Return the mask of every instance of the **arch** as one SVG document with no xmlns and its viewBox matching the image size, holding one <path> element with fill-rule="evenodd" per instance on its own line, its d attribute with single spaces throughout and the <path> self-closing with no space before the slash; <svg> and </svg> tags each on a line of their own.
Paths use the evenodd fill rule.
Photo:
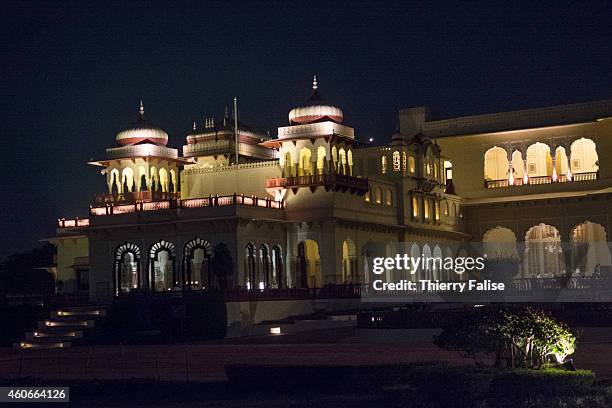
<svg viewBox="0 0 612 408">
<path fill-rule="evenodd" d="M 135 182 L 134 181 L 134 173 L 133 169 L 129 167 L 125 167 L 122 172 L 121 178 L 122 182 L 121 181 L 122 186 L 123 186 L 127 187 L 127 191 L 125 189 L 124 192 L 132 192 L 133 191 Z"/>
<path fill-rule="evenodd" d="M 256 251 L 254 243 L 248 242 L 245 248 L 245 283 L 247 290 L 254 290 L 258 288 L 257 264 Z"/>
<path fill-rule="evenodd" d="M 326 154 L 326 150 L 324 146 L 318 146 L 317 151 L 316 174 L 321 175 L 325 173 Z"/>
<path fill-rule="evenodd" d="M 410 155 L 408 158 L 408 165 L 409 173 L 412 175 L 414 175 L 416 170 L 416 161 L 414 156 Z"/>
<path fill-rule="evenodd" d="M 316 288 L 320 288 L 323 284 L 321 263 L 318 244 L 315 240 L 307 239 L 298 244 L 298 254 L 297 258 L 298 274 L 300 279 L 301 287 Z"/>
<path fill-rule="evenodd" d="M 348 167 L 349 171 L 349 175 L 352 176 L 353 174 L 353 156 L 352 151 L 350 148 L 347 153 Z"/>
<path fill-rule="evenodd" d="M 439 245 L 436 244 L 433 251 L 433 280 L 447 280 L 443 275 L 442 264 L 443 266 L 443 257 L 442 250 Z"/>
<path fill-rule="evenodd" d="M 420 259 L 422 254 L 421 253 L 419 246 L 417 243 L 413 243 L 410 249 L 410 255 L 412 259 Z M 422 278 L 420 275 L 422 268 L 422 267 L 421 263 L 417 264 L 417 268 L 415 270 L 411 270 L 412 278 L 413 281 L 417 281 Z"/>
<path fill-rule="evenodd" d="M 401 159 L 400 152 L 396 150 L 392 154 L 392 167 L 394 172 L 400 172 L 401 170 Z"/>
<path fill-rule="evenodd" d="M 369 188 L 367 192 L 364 194 L 364 198 L 365 202 L 369 203 L 370 201 L 371 203 L 371 188 Z"/>
<path fill-rule="evenodd" d="M 419 201 L 417 196 L 413 196 L 412 199 L 412 215 L 414 219 L 418 219 L 419 215 Z"/>
<path fill-rule="evenodd" d="M 389 188 L 387 188 L 385 194 L 385 201 L 386 205 L 391 206 L 393 206 L 393 194 L 391 189 Z"/>
<path fill-rule="evenodd" d="M 453 218 L 457 217 L 457 206 L 455 202 L 453 202 L 450 208 L 451 208 L 451 217 L 453 217 Z"/>
<path fill-rule="evenodd" d="M 527 173 L 529 178 L 535 177 L 552 176 L 552 158 L 549 146 L 541 142 L 536 142 L 528 147 L 526 153 Z"/>
<path fill-rule="evenodd" d="M 110 171 L 109 178 L 109 193 L 112 194 L 120 194 L 122 191 L 122 183 L 120 183 L 119 169 L 114 168 Z"/>
<path fill-rule="evenodd" d="M 510 185 L 518 184 L 516 180 L 522 180 L 524 175 L 525 165 L 522 157 L 522 153 L 516 149 L 512 154 L 511 159 L 512 157 L 512 167 L 513 173 L 512 177 Z"/>
<path fill-rule="evenodd" d="M 381 174 L 387 174 L 387 157 L 386 155 L 382 155 L 381 158 Z"/>
<path fill-rule="evenodd" d="M 163 168 L 159 168 L 159 178 L 160 190 L 163 192 L 168 192 L 168 173 L 167 169 Z"/>
<path fill-rule="evenodd" d="M 338 160 L 337 146 L 332 146 L 332 151 L 331 149 L 332 157 L 332 166 L 334 169 L 335 170 L 337 166 Z"/>
<path fill-rule="evenodd" d="M 380 187 L 376 187 L 375 192 L 375 203 L 377 204 L 381 204 L 382 202 L 382 191 Z"/>
<path fill-rule="evenodd" d="M 342 283 L 359 283 L 359 277 L 357 271 L 357 266 L 356 247 L 354 241 L 349 237 L 343 241 L 342 248 Z"/>
<path fill-rule="evenodd" d="M 437 221 L 435 222 L 440 221 L 440 201 L 436 199 L 435 201 L 434 199 L 434 220 Z"/>
<path fill-rule="evenodd" d="M 176 193 L 178 190 L 178 186 L 177 181 L 178 183 L 177 174 L 175 170 L 176 169 L 170 169 L 169 174 L 170 172 L 169 185 L 168 191 L 172 193 Z"/>
<path fill-rule="evenodd" d="M 407 153 L 404 151 L 402 151 L 402 170 L 404 174 L 407 172 Z"/>
<path fill-rule="evenodd" d="M 287 284 L 285 275 L 285 271 L 283 259 L 282 248 L 280 245 L 274 245 L 272 248 L 272 283 L 274 287 L 279 288 L 284 288 Z"/>
<path fill-rule="evenodd" d="M 305 147 L 300 150 L 298 164 L 298 176 L 305 176 L 312 175 L 312 169 L 311 158 L 312 154 L 310 148 Z"/>
<path fill-rule="evenodd" d="M 213 254 L 212 246 L 210 242 L 197 237 L 185 243 L 183 251 L 183 274 L 182 278 L 183 282 L 186 286 L 198 289 L 208 289 L 216 286 L 212 272 L 211 262 Z"/>
<path fill-rule="evenodd" d="M 347 161 L 346 158 L 346 152 L 344 148 L 340 148 L 338 152 L 339 158 L 338 164 L 338 168 L 337 172 L 340 174 L 346 174 Z"/>
<path fill-rule="evenodd" d="M 148 189 L 149 181 L 147 175 L 146 169 L 145 167 L 141 165 L 142 166 L 138 166 L 138 174 L 137 178 L 138 184 L 137 186 L 139 191 L 144 191 Z"/>
<path fill-rule="evenodd" d="M 175 286 L 179 284 L 176 274 L 175 261 L 175 247 L 173 243 L 165 240 L 160 240 L 150 246 L 148 254 L 149 274 L 149 281 L 151 290 L 156 291 L 161 291 L 170 290 Z"/>
<path fill-rule="evenodd" d="M 524 259 L 525 267 L 524 269 L 526 277 L 551 277 L 563 275 L 565 273 L 565 269 L 561 244 L 561 237 L 558 229 L 553 226 L 541 223 L 530 228 L 525 235 L 525 254 Z"/>
<path fill-rule="evenodd" d="M 482 241 L 483 243 L 483 255 L 489 259 L 518 259 L 517 240 L 515 233 L 511 230 L 507 228 L 499 226 L 497 226 L 488 230 L 484 233 Z"/>
<path fill-rule="evenodd" d="M 485 180 L 504 180 L 507 178 L 509 165 L 506 150 L 498 146 L 494 146 L 486 151 L 484 159 L 484 176 Z"/>
<path fill-rule="evenodd" d="M 159 185 L 159 180 L 157 172 L 157 168 L 153 165 L 150 169 L 150 178 L 151 190 L 155 191 L 159 190 L 160 186 Z"/>
<path fill-rule="evenodd" d="M 424 214 L 424 219 L 426 220 L 430 220 L 431 216 L 430 211 L 430 202 L 429 198 L 425 197 L 423 200 Z"/>
<path fill-rule="evenodd" d="M 609 270 L 612 263 L 611 258 L 610 249 L 608 245 L 606 230 L 601 224 L 586 221 L 575 226 L 570 232 L 571 252 L 571 268 L 572 274 L 583 276 L 591 276 L 600 277 L 602 266 Z"/>
<path fill-rule="evenodd" d="M 268 245 L 262 244 L 260 247 L 259 252 L 260 264 L 261 268 L 260 269 L 261 273 L 259 285 L 260 289 L 268 288 L 272 286 L 272 265 L 271 254 Z"/>
<path fill-rule="evenodd" d="M 595 142 L 590 139 L 584 138 L 580 138 L 573 142 L 570 147 L 570 152 L 571 172 L 575 174 L 580 173 L 596 172 L 599 170 L 598 157 Z"/>
<path fill-rule="evenodd" d="M 289 177 L 293 176 L 293 171 L 294 165 L 291 153 L 290 151 L 287 151 L 284 156 L 284 161 L 283 172 L 285 177 Z"/>
<path fill-rule="evenodd" d="M 114 269 L 113 280 L 114 292 L 116 296 L 120 293 L 129 292 L 139 287 L 140 287 L 140 262 L 141 252 L 139 246 L 131 242 L 126 242 L 115 249 L 113 269 Z"/>
<path fill-rule="evenodd" d="M 448 201 L 446 200 L 442 200 L 442 211 L 445 217 L 447 217 L 449 214 L 449 210 Z"/>
</svg>

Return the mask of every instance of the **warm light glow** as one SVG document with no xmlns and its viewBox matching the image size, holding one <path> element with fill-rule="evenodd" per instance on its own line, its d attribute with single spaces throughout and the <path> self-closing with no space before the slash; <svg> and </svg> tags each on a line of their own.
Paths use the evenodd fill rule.
<svg viewBox="0 0 612 408">
<path fill-rule="evenodd" d="M 281 334 L 281 328 L 279 327 L 271 327 L 270 330 L 270 334 L 278 335 Z"/>
</svg>

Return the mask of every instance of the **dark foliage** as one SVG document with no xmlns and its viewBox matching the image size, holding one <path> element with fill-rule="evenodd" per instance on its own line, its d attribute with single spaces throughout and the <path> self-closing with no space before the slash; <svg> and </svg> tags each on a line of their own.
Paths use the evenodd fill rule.
<svg viewBox="0 0 612 408">
<path fill-rule="evenodd" d="M 21 253 L 16 253 L 6 258 L 0 265 L 0 295 L 11 294 L 34 294 L 45 295 L 54 293 L 54 279 L 52 274 L 43 269 L 52 266 L 54 262 L 55 247 L 47 242 L 43 246 Z"/>
</svg>

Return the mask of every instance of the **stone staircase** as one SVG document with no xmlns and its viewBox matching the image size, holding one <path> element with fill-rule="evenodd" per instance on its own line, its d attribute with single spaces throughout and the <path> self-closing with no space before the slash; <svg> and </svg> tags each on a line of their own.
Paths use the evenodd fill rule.
<svg viewBox="0 0 612 408">
<path fill-rule="evenodd" d="M 28 349 L 41 349 L 64 348 L 71 347 L 71 345 L 83 342 L 86 337 L 87 332 L 91 332 L 96 326 L 96 323 L 106 316 L 106 308 L 102 306 L 75 306 L 62 308 L 51 312 L 50 318 L 43 321 L 38 321 L 38 327 L 33 331 L 25 333 L 25 338 L 22 342 L 14 344 L 14 348 L 23 350 Z"/>
</svg>

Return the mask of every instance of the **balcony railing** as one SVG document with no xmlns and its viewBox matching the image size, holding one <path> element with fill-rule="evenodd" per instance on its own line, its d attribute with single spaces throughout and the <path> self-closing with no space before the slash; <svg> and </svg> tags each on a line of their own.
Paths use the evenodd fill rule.
<svg viewBox="0 0 612 408">
<path fill-rule="evenodd" d="M 202 198 L 186 199 L 174 199 L 155 201 L 137 202 L 126 204 L 111 203 L 104 206 L 92 206 L 89 213 L 93 216 L 112 215 L 149 211 L 183 208 L 193 208 L 214 207 L 240 205 L 261 207 L 266 208 L 282 209 L 284 205 L 282 201 L 276 201 L 270 198 L 261 198 L 254 196 L 248 196 L 235 194 L 226 196 L 211 196 Z"/>
<path fill-rule="evenodd" d="M 337 174 L 320 174 L 316 175 L 307 175 L 291 177 L 278 178 L 268 179 L 266 182 L 266 188 L 286 188 L 323 186 L 327 188 L 340 189 L 348 189 L 360 193 L 364 193 L 368 191 L 368 179 L 345 175 Z"/>
<path fill-rule="evenodd" d="M 554 180 L 552 176 L 540 176 L 527 178 L 527 182 L 526 184 L 523 178 L 516 178 L 513 185 L 510 184 L 508 179 L 498 180 L 485 180 L 485 188 L 498 188 L 519 186 L 526 185 L 532 185 L 549 184 L 567 182 L 571 181 L 576 182 L 597 180 L 599 177 L 599 172 L 586 172 L 584 173 L 579 173 L 573 174 L 572 179 L 568 180 L 566 174 L 559 175 L 556 181 Z"/>
<path fill-rule="evenodd" d="M 119 194 L 105 194 L 94 197 L 94 205 L 115 204 L 132 204 L 137 202 L 152 201 L 157 201 L 174 200 L 180 198 L 180 193 L 163 192 L 150 190 L 143 191 L 127 192 Z"/>
<path fill-rule="evenodd" d="M 89 226 L 89 219 L 87 218 L 80 218 L 70 219 L 60 218 L 62 219 L 58 219 L 58 227 L 61 228 L 68 228 L 85 227 Z"/>
</svg>

